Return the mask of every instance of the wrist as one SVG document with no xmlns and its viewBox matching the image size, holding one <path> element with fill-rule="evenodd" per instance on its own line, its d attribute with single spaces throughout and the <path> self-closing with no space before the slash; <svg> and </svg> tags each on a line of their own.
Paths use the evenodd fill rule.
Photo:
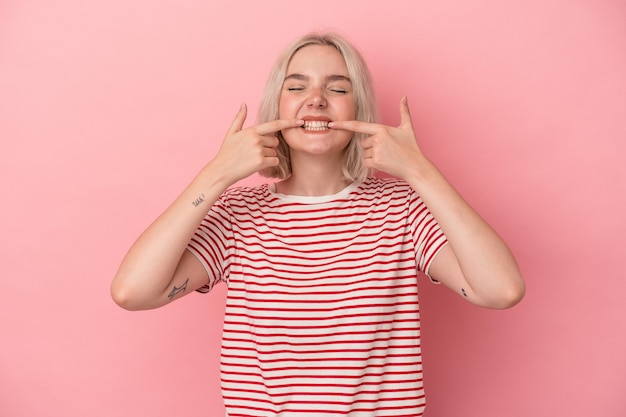
<svg viewBox="0 0 626 417">
<path fill-rule="evenodd" d="M 232 170 L 224 167 L 214 161 L 211 161 L 203 167 L 197 175 L 195 181 L 197 181 L 205 191 L 213 189 L 218 190 L 220 194 L 233 184 L 239 180 L 232 177 Z"/>
<path fill-rule="evenodd" d="M 407 168 L 406 176 L 403 179 L 413 187 L 418 193 L 430 183 L 443 176 L 438 169 L 431 161 L 424 157 L 419 161 L 418 161 Z"/>
</svg>

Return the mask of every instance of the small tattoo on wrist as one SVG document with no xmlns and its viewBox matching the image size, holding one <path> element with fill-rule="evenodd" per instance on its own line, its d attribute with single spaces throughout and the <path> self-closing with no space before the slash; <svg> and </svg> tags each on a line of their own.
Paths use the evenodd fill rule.
<svg viewBox="0 0 626 417">
<path fill-rule="evenodd" d="M 463 296 L 467 298 L 468 296 L 464 288 L 461 288 L 461 292 Z"/>
<path fill-rule="evenodd" d="M 200 196 L 195 200 L 191 203 L 195 206 L 193 207 L 197 207 L 204 202 L 205 202 L 205 195 L 203 194 Z"/>
</svg>

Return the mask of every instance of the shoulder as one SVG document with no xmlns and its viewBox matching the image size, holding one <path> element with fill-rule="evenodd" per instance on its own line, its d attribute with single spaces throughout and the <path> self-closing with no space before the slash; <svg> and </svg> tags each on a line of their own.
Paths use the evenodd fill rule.
<svg viewBox="0 0 626 417">
<path fill-rule="evenodd" d="M 220 206 L 225 210 L 231 213 L 240 212 L 248 212 L 254 209 L 261 209 L 267 206 L 271 206 L 276 199 L 274 195 L 271 193 L 267 184 L 255 186 L 237 186 L 227 189 L 221 196 L 218 201 L 214 206 Z"/>
<path fill-rule="evenodd" d="M 353 193 L 352 200 L 356 202 L 380 209 L 384 207 L 392 209 L 402 206 L 408 207 L 416 200 L 416 196 L 409 184 L 402 180 L 391 177 L 368 177 L 360 183 Z"/>
<path fill-rule="evenodd" d="M 402 180 L 392 177 L 367 177 L 361 184 L 359 188 L 362 192 L 375 195 L 379 195 L 383 194 L 388 195 L 392 194 L 396 197 L 412 195 L 414 192 L 408 183 Z"/>
<path fill-rule="evenodd" d="M 266 200 L 271 195 L 267 183 L 262 185 L 254 186 L 237 186 L 227 189 L 219 199 L 224 202 L 230 201 L 245 200 Z"/>
</svg>

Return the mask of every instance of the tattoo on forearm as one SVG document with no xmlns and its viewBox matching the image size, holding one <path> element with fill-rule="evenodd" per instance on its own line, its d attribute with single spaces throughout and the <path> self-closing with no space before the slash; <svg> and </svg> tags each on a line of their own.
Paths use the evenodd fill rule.
<svg viewBox="0 0 626 417">
<path fill-rule="evenodd" d="M 463 296 L 467 298 L 468 296 L 464 288 L 461 288 L 461 292 Z"/>
<path fill-rule="evenodd" d="M 168 295 L 168 297 L 171 301 L 177 295 L 186 291 L 189 279 L 188 277 L 185 282 L 179 287 L 174 286 L 172 290 Z"/>
<path fill-rule="evenodd" d="M 204 202 L 205 202 L 205 195 L 203 194 L 200 196 L 195 200 L 191 203 L 195 206 L 193 207 L 197 207 Z"/>
</svg>

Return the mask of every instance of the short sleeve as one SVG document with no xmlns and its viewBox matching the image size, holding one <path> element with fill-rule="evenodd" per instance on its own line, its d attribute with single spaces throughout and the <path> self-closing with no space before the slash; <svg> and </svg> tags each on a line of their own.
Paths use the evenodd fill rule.
<svg viewBox="0 0 626 417">
<path fill-rule="evenodd" d="M 412 188 L 408 196 L 409 200 L 409 220 L 414 244 L 416 260 L 418 266 L 418 270 L 428 276 L 432 282 L 439 283 L 430 276 L 429 269 L 432 262 L 439 251 L 447 244 L 447 240 L 439 225 L 422 200 Z"/>
<path fill-rule="evenodd" d="M 222 281 L 227 282 L 227 278 L 225 274 L 228 252 L 232 245 L 232 217 L 226 200 L 223 195 L 211 208 L 195 232 L 192 238 L 188 244 L 187 248 L 201 263 L 204 267 L 209 277 L 209 282 L 205 285 L 196 291 L 207 294 L 218 283 Z"/>
</svg>

